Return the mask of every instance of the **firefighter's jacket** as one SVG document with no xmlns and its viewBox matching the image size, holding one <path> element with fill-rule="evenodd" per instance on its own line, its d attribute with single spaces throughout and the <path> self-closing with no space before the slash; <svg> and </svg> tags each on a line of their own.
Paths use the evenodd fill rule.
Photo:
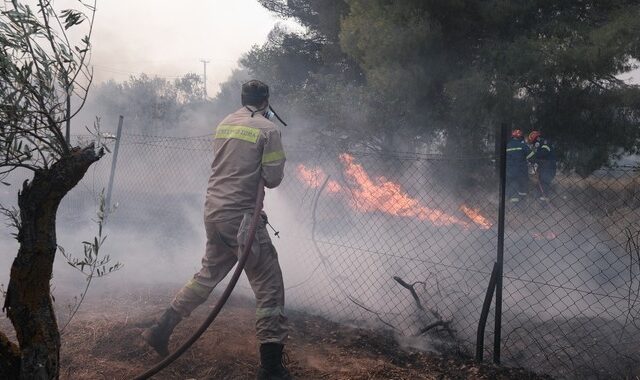
<svg viewBox="0 0 640 380">
<path fill-rule="evenodd" d="M 549 142 L 545 139 L 542 139 L 536 143 L 532 151 L 526 158 L 538 165 L 538 171 L 541 181 L 549 182 L 556 176 L 556 158 L 554 150 Z"/>
<path fill-rule="evenodd" d="M 507 176 L 513 178 L 522 176 L 526 178 L 528 174 L 527 161 L 527 157 L 530 153 L 529 147 L 522 139 L 513 138 L 507 143 L 506 160 L 506 164 Z"/>
<path fill-rule="evenodd" d="M 244 107 L 227 116 L 218 126 L 215 133 L 214 146 L 214 158 L 212 164 L 212 173 L 209 180 L 205 205 L 205 220 L 213 222 L 230 220 L 245 213 L 251 213 L 255 205 L 260 177 L 264 178 L 266 188 L 274 188 L 280 184 L 284 175 L 285 156 L 282 145 L 280 132 L 275 125 L 260 113 L 252 113 L 248 108 Z"/>
</svg>

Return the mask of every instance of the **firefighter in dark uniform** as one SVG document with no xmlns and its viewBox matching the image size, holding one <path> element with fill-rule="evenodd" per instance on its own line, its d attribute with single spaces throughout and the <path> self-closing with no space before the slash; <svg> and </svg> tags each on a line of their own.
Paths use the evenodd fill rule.
<svg viewBox="0 0 640 380">
<path fill-rule="evenodd" d="M 506 154 L 506 180 L 507 196 L 511 203 L 517 203 L 527 195 L 528 181 L 528 172 L 527 157 L 530 153 L 530 147 L 524 142 L 522 130 L 516 129 L 512 131 L 511 138 L 507 145 Z"/>
<path fill-rule="evenodd" d="M 538 180 L 538 186 L 540 193 L 539 199 L 544 202 L 548 202 L 551 192 L 551 185 L 556 173 L 556 158 L 554 150 L 548 140 L 544 138 L 539 131 L 533 131 L 529 134 L 528 139 L 529 143 L 533 146 L 532 150 L 526 158 L 537 166 Z"/>
</svg>

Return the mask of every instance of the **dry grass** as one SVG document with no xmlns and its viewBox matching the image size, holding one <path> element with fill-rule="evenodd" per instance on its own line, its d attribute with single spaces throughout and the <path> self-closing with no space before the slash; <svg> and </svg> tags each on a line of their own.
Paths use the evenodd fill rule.
<svg viewBox="0 0 640 380">
<path fill-rule="evenodd" d="M 297 379 L 498 379 L 535 379 L 539 377 L 523 370 L 494 367 L 490 365 L 477 365 L 461 359 L 445 358 L 424 352 L 404 350 L 391 335 L 336 324 L 321 318 L 299 313 L 290 313 L 291 333 L 287 349 L 291 361 L 289 367 Z M 163 310 L 175 289 L 160 290 L 156 287 L 135 293 L 124 292 L 102 296 L 84 305 L 62 340 L 61 379 L 128 379 L 159 361 L 158 357 L 144 345 L 139 336 L 145 325 Z M 251 300 L 235 298 L 230 301 L 214 324 L 195 345 L 172 365 L 153 379 L 254 379 L 258 360 L 253 324 L 254 312 Z M 185 340 L 202 320 L 209 307 L 204 306 L 177 328 L 172 341 L 173 346 Z M 7 325 L 5 320 L 0 322 L 0 328 L 6 331 Z"/>
</svg>

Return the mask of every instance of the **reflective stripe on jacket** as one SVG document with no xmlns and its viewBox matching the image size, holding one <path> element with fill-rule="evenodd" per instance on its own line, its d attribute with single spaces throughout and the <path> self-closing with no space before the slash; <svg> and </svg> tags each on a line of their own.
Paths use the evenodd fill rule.
<svg viewBox="0 0 640 380">
<path fill-rule="evenodd" d="M 507 175 L 512 176 L 516 176 L 520 175 L 527 176 L 527 164 L 526 158 L 530 151 L 528 145 L 520 139 L 512 138 L 507 144 L 506 154 L 507 160 L 506 158 Z"/>
<path fill-rule="evenodd" d="M 550 180 L 556 175 L 556 157 L 553 149 L 547 140 L 543 140 L 536 143 L 533 150 L 526 158 L 538 164 L 538 171 L 541 178 Z"/>
<path fill-rule="evenodd" d="M 282 145 L 280 133 L 274 124 L 259 113 L 253 113 L 244 107 L 227 116 L 217 127 L 214 142 L 214 158 L 211 166 L 212 170 L 208 185 L 205 206 L 205 221 L 224 221 L 252 211 L 255 205 L 257 186 L 262 175 L 268 188 L 277 187 L 281 182 L 284 175 L 285 154 Z"/>
</svg>

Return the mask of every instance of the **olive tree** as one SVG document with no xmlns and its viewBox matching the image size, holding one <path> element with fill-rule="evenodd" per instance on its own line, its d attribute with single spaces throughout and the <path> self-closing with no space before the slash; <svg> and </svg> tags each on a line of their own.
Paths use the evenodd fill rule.
<svg viewBox="0 0 640 380">
<path fill-rule="evenodd" d="M 51 1 L 39 0 L 32 7 L 15 0 L 0 5 L 0 178 L 4 183 L 10 173 L 28 171 L 31 178 L 24 181 L 18 194 L 17 208 L 1 208 L 17 228 L 18 252 L 12 266 L 3 309 L 15 328 L 18 343 L 13 343 L 0 331 L 0 379 L 54 379 L 59 377 L 60 336 L 52 302 L 50 283 L 57 248 L 56 237 L 56 213 L 61 200 L 83 177 L 89 167 L 103 156 L 103 148 L 94 144 L 77 148 L 70 144 L 68 133 L 69 121 L 78 113 L 85 101 L 92 78 L 92 72 L 87 65 L 90 49 L 90 39 L 96 5 L 79 2 L 77 9 L 55 10 Z M 79 31 L 82 37 L 74 40 Z M 71 108 L 71 98 L 76 106 Z"/>
</svg>

